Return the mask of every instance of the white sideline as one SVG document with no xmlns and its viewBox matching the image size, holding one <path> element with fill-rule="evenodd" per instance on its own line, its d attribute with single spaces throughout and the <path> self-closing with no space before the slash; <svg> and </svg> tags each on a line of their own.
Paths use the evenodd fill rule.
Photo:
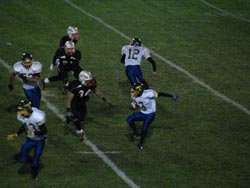
<svg viewBox="0 0 250 188">
<path fill-rule="evenodd" d="M 207 2 L 208 1 L 203 0 L 199 0 L 206 5 L 211 7 L 217 10 L 218 11 L 230 16 L 231 16 L 237 19 L 250 23 L 250 20 L 240 17 L 224 10 L 219 8 L 216 6 L 212 4 Z"/>
<path fill-rule="evenodd" d="M 247 109 L 247 108 L 224 95 L 207 84 L 201 81 L 196 77 L 190 73 L 186 70 L 177 65 L 158 54 L 152 50 L 149 51 L 153 54 L 153 55 L 157 57 L 168 65 L 174 68 L 180 72 L 184 74 L 190 78 L 196 83 L 205 88 L 209 91 L 214 95 L 222 99 L 240 110 L 249 115 L 250 115 L 250 110 Z M 126 40 L 131 40 L 131 38 L 126 35 L 105 22 L 101 19 L 89 13 L 83 9 L 71 2 L 67 0 L 64 0 L 64 2 L 70 5 L 74 8 L 78 10 L 88 16 L 92 18 L 106 27 L 118 34 L 123 38 L 128 39 Z"/>
<path fill-rule="evenodd" d="M 132 188 L 139 188 L 139 186 L 132 181 L 122 170 L 118 168 L 118 166 L 107 157 L 104 152 L 97 148 L 97 146 L 87 139 L 86 140 L 85 138 L 84 143 L 92 149 L 94 153 L 106 163 L 120 178 Z M 46 104 L 48 108 L 52 111 L 63 121 L 64 121 L 64 116 L 62 112 L 60 112 L 58 108 L 51 103 L 44 97 L 42 97 L 42 101 Z M 4 67 L 10 71 L 11 70 L 11 66 L 7 64 L 4 60 L 0 58 L 0 65 L 1 63 Z"/>
</svg>

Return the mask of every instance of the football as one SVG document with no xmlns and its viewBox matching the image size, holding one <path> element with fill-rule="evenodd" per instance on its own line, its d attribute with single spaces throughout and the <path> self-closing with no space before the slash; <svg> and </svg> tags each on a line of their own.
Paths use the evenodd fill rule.
<svg viewBox="0 0 250 188">
<path fill-rule="evenodd" d="M 138 106 L 135 102 L 131 102 L 130 105 L 130 109 L 134 109 L 133 110 L 138 108 Z"/>
</svg>

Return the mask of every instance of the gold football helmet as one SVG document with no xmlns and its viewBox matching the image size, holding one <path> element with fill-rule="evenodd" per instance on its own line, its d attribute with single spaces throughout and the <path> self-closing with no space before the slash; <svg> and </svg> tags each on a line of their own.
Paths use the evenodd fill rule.
<svg viewBox="0 0 250 188">
<path fill-rule="evenodd" d="M 142 43 L 140 38 L 133 38 L 130 43 L 132 46 L 141 46 Z"/>
<path fill-rule="evenodd" d="M 135 84 L 133 88 L 131 88 L 131 95 L 135 97 L 137 97 L 141 96 L 144 90 L 143 85 L 138 83 L 136 85 Z"/>
<path fill-rule="evenodd" d="M 22 60 L 22 65 L 27 68 L 30 68 L 31 67 L 33 62 L 32 59 L 33 59 L 31 54 L 25 53 L 23 53 Z"/>
<path fill-rule="evenodd" d="M 25 117 L 29 117 L 32 112 L 33 112 L 32 109 L 31 102 L 29 101 L 22 100 L 19 104 L 17 108 L 17 114 Z"/>
</svg>

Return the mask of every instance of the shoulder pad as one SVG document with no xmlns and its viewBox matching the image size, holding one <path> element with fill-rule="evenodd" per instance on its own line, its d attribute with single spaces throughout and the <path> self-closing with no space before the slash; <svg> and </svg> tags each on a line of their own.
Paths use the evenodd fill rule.
<svg viewBox="0 0 250 188">
<path fill-rule="evenodd" d="M 44 112 L 34 107 L 32 107 L 33 112 L 34 114 L 34 118 L 36 122 L 40 122 L 38 124 L 40 125 L 44 123 L 45 123 L 46 119 L 46 116 Z"/>
<path fill-rule="evenodd" d="M 23 68 L 22 63 L 21 61 L 17 62 L 13 65 L 13 67 L 14 71 L 16 72 L 20 72 L 22 69 Z"/>
<path fill-rule="evenodd" d="M 31 68 L 34 72 L 38 73 L 42 72 L 42 64 L 40 62 L 34 61 L 31 67 Z"/>
</svg>

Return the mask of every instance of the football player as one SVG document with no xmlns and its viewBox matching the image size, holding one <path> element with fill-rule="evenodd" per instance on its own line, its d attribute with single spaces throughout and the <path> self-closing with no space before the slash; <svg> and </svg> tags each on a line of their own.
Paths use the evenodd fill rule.
<svg viewBox="0 0 250 188">
<path fill-rule="evenodd" d="M 37 108 L 31 106 L 31 102 L 29 101 L 22 100 L 19 104 L 17 108 L 17 119 L 21 122 L 21 126 L 20 128 L 16 133 L 7 135 L 7 140 L 12 140 L 16 138 L 24 132 L 25 132 L 26 136 L 26 140 L 23 144 L 20 150 L 19 157 L 19 161 L 22 163 L 28 163 L 29 161 L 29 153 L 34 147 L 34 155 L 32 159 L 32 167 L 31 169 L 32 179 L 37 180 L 37 178 L 39 171 L 39 161 L 42 154 L 45 146 L 45 142 L 47 131 L 47 129 L 45 125 L 45 113 Z"/>
<path fill-rule="evenodd" d="M 138 81 L 143 84 L 145 88 L 148 88 L 148 84 L 145 80 L 141 69 L 141 65 L 142 59 L 146 59 L 147 60 L 152 64 L 153 73 L 153 77 L 155 80 L 156 76 L 156 64 L 152 57 L 150 55 L 149 50 L 145 47 L 142 46 L 142 41 L 138 38 L 133 38 L 130 44 L 131 45 L 126 45 L 122 47 L 121 54 L 122 54 L 121 59 L 121 64 L 122 62 L 125 66 L 125 71 L 126 75 L 132 86 L 137 85 Z"/>
<path fill-rule="evenodd" d="M 64 85 L 64 91 L 66 91 L 68 87 L 68 74 L 73 74 L 77 79 L 79 74 L 82 70 L 79 64 L 79 62 L 81 59 L 81 52 L 75 48 L 75 43 L 71 41 L 67 41 L 65 44 L 64 48 L 59 48 L 56 52 L 53 58 L 53 63 L 49 69 L 54 70 L 56 67 L 58 70 L 58 75 L 50 77 L 47 77 L 42 80 L 42 85 L 43 89 L 45 89 L 45 85 L 51 82 L 54 82 L 59 80 L 63 81 Z"/>
<path fill-rule="evenodd" d="M 75 44 L 75 46 L 80 37 L 80 35 L 77 27 L 69 26 L 67 29 L 67 35 L 63 36 L 60 40 L 60 42 L 59 47 L 64 48 L 65 42 L 70 41 L 74 42 Z"/>
<path fill-rule="evenodd" d="M 39 85 L 40 75 L 42 71 L 42 65 L 41 63 L 37 61 L 33 61 L 33 59 L 32 55 L 27 53 L 23 53 L 21 61 L 16 62 L 13 66 L 13 70 L 10 75 L 10 78 L 8 87 L 10 91 L 13 91 L 14 87 L 13 86 L 13 82 L 15 77 L 19 77 L 22 81 L 22 84 L 24 92 L 28 100 L 32 102 L 32 106 L 39 108 L 40 107 L 41 95 L 41 90 Z"/>
<path fill-rule="evenodd" d="M 79 79 L 78 80 L 74 80 L 69 83 L 69 86 L 67 95 L 67 99 L 66 108 L 67 106 L 66 123 L 69 124 L 71 120 L 74 124 L 76 128 L 76 133 L 79 135 L 81 142 L 84 138 L 84 132 L 81 126 L 81 122 L 83 122 L 85 118 L 87 111 L 86 103 L 89 99 L 89 95 L 92 93 L 101 98 L 101 99 L 109 104 L 111 104 L 97 88 L 97 83 L 96 79 L 92 76 L 91 72 L 86 71 L 82 71 L 79 75 Z"/>
<path fill-rule="evenodd" d="M 179 97 L 175 94 L 170 94 L 162 92 L 156 92 L 155 90 L 151 89 L 144 89 L 144 86 L 141 84 L 136 84 L 131 90 L 131 100 L 132 98 L 131 108 L 135 109 L 140 107 L 140 111 L 132 113 L 132 114 L 127 117 L 127 122 L 133 131 L 133 133 L 129 138 L 132 143 L 135 139 L 135 138 L 140 136 L 140 140 L 138 144 L 138 148 L 142 150 L 143 148 L 144 140 L 148 132 L 149 127 L 152 122 L 153 122 L 155 118 L 156 108 L 156 103 L 155 99 L 159 97 L 169 97 L 173 99 L 175 102 L 178 98 Z M 143 121 L 141 133 L 139 134 L 136 126 L 135 121 Z"/>
</svg>

